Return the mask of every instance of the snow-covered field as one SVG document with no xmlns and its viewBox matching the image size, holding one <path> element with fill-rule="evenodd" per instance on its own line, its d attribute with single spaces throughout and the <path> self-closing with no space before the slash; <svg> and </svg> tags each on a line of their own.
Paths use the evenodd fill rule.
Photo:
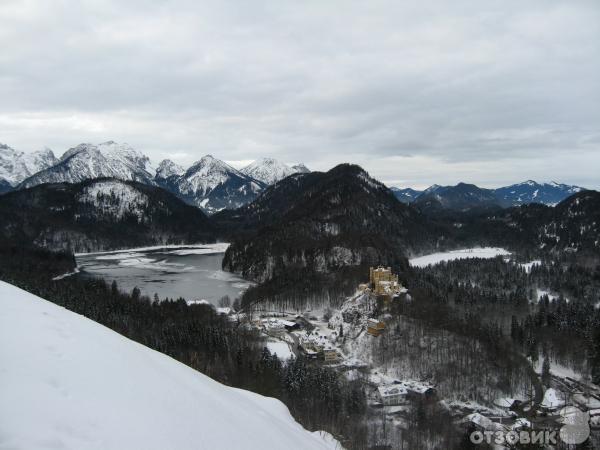
<svg viewBox="0 0 600 450">
<path fill-rule="evenodd" d="M 234 449 L 333 449 L 338 444 L 329 435 L 309 432 L 293 420 L 286 407 L 281 402 L 246 391 L 227 387 L 169 357 L 138 344 L 98 324 L 6 283 L 0 281 L 0 399 L 0 447 L 6 449 L 141 450 Z"/>
<path fill-rule="evenodd" d="M 481 248 L 474 248 L 435 253 L 410 259 L 409 261 L 412 266 L 419 267 L 424 267 L 437 264 L 445 261 L 449 261 L 458 259 L 475 258 L 493 258 L 497 256 L 503 256 L 511 254 L 508 251 L 502 248 L 490 247 L 485 247 Z"/>
<path fill-rule="evenodd" d="M 287 360 L 294 357 L 294 355 L 287 343 L 279 340 L 268 340 L 266 344 L 271 354 L 276 354 L 282 360 Z"/>
</svg>

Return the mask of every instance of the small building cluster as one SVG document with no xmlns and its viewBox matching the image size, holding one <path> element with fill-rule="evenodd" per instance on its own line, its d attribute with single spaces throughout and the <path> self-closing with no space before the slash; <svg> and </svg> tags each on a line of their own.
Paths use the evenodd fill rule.
<svg viewBox="0 0 600 450">
<path fill-rule="evenodd" d="M 337 333 L 333 332 L 329 337 L 315 333 L 311 333 L 300 337 L 299 349 L 306 357 L 313 358 L 322 358 L 325 362 L 334 363 L 340 359 L 340 356 L 336 348 L 333 343 L 337 337 Z"/>
<path fill-rule="evenodd" d="M 410 400 L 419 400 L 417 399 L 429 400 L 434 399 L 436 395 L 436 391 L 433 386 L 412 381 L 405 381 L 401 382 L 396 382 L 392 384 L 378 386 L 377 393 L 379 400 L 384 406 L 396 406 L 404 404 Z"/>
</svg>

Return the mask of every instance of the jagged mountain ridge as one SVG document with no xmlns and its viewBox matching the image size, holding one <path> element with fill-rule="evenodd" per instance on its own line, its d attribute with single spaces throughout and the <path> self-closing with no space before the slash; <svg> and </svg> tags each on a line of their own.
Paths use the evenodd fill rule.
<svg viewBox="0 0 600 450">
<path fill-rule="evenodd" d="M 107 177 L 141 182 L 150 185 L 154 185 L 154 170 L 148 157 L 144 155 L 127 144 L 117 144 L 113 140 L 96 145 L 87 143 L 79 145 L 68 150 L 56 164 L 41 171 L 27 178 L 20 184 L 18 188 L 28 188 L 44 183 L 76 183 L 91 179 Z"/>
<path fill-rule="evenodd" d="M 45 183 L 56 183 L 61 182 L 76 183 L 91 179 L 107 177 L 141 182 L 150 185 L 156 185 L 168 190 L 190 204 L 198 207 L 210 214 L 228 208 L 237 208 L 253 200 L 269 185 L 293 173 L 310 171 L 302 164 L 290 167 L 272 158 L 264 158 L 257 160 L 241 171 L 235 169 L 224 162 L 208 155 L 202 158 L 186 170 L 171 160 L 165 159 L 154 169 L 149 158 L 129 145 L 109 141 L 96 145 L 87 143 L 81 144 L 66 151 L 60 159 L 50 159 L 37 170 L 19 170 L 20 176 L 14 176 L 17 156 L 34 160 L 36 155 L 19 153 L 7 146 L 0 147 L 0 176 L 0 189 L 0 193 L 11 191 L 17 184 L 19 189 L 31 187 Z"/>
<path fill-rule="evenodd" d="M 137 182 L 103 178 L 74 184 L 62 183 L 45 184 L 8 193 L 0 197 L 0 233 L 3 238 L 54 250 L 69 250 L 77 252 L 108 250 L 158 244 L 179 244 L 199 242 L 214 242 L 216 234 L 214 227 L 202 211 L 189 205 L 163 189 Z"/>
<path fill-rule="evenodd" d="M 302 164 L 296 165 L 291 167 L 273 158 L 262 158 L 253 162 L 241 170 L 242 173 L 260 181 L 268 185 L 274 184 L 284 178 L 298 172 L 303 173 L 309 172 L 308 168 Z"/>
<path fill-rule="evenodd" d="M 325 173 L 319 172 L 292 175 L 270 187 L 254 202 L 235 211 L 225 211 L 213 217 L 217 225 L 230 231 L 234 239 L 224 258 L 223 265 L 226 270 L 242 273 L 246 277 L 259 281 L 266 281 L 287 270 L 306 268 L 325 273 L 341 267 L 371 264 L 401 264 L 404 256 L 426 247 L 433 248 L 439 243 L 424 218 L 418 211 L 397 201 L 389 189 L 355 165 L 342 164 Z"/>
<path fill-rule="evenodd" d="M 28 153 L 17 151 L 7 145 L 0 143 L 0 193 L 3 185 L 5 190 L 10 190 L 9 186 L 12 188 L 30 176 L 59 162 L 51 149 L 47 148 L 36 152 Z"/>
</svg>

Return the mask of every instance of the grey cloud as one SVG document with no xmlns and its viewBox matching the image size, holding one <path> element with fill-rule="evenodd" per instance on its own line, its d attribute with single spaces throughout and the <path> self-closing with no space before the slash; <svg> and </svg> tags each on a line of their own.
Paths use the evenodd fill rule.
<svg viewBox="0 0 600 450">
<path fill-rule="evenodd" d="M 323 169 L 342 161 L 361 163 L 383 181 L 415 184 L 445 183 L 460 179 L 481 184 L 509 182 L 516 176 L 545 180 L 569 176 L 568 182 L 600 186 L 596 173 L 600 163 L 600 5 L 597 1 L 539 0 L 528 1 L 388 1 L 288 2 L 146 1 L 88 0 L 84 1 L 4 0 L 0 6 L 0 140 L 27 151 L 49 145 L 59 152 L 81 141 L 125 140 L 157 159 L 171 153 L 181 154 L 185 164 L 209 152 L 227 160 L 246 160 L 267 155 Z"/>
</svg>

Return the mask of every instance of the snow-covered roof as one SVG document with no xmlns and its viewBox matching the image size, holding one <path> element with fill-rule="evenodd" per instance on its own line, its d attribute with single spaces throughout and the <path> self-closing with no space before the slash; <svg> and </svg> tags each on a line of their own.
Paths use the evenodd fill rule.
<svg viewBox="0 0 600 450">
<path fill-rule="evenodd" d="M 564 399 L 563 399 L 561 394 L 553 388 L 550 388 L 545 391 L 543 400 L 541 406 L 548 409 L 553 409 L 558 408 L 564 405 L 565 403 Z"/>
<path fill-rule="evenodd" d="M 405 395 L 409 392 L 404 386 L 395 384 L 393 385 L 387 385 L 379 386 L 378 389 L 379 394 L 382 398 L 385 397 L 401 395 Z"/>
</svg>

